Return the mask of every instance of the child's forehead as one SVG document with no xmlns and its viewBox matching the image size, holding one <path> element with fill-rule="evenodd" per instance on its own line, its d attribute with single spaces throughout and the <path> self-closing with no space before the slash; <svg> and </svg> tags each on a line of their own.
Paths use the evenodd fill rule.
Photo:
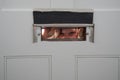
<svg viewBox="0 0 120 80">
<path fill-rule="evenodd" d="M 61 30 L 77 30 L 74 28 L 64 28 Z"/>
<path fill-rule="evenodd" d="M 77 30 L 73 28 L 74 29 L 62 29 L 63 34 L 64 33 L 75 32 Z"/>
</svg>

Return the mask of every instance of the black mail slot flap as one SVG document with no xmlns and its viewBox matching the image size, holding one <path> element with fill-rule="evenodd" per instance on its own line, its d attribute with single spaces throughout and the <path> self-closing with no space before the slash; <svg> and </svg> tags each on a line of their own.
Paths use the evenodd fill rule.
<svg viewBox="0 0 120 80">
<path fill-rule="evenodd" d="M 34 24 L 58 24 L 56 23 L 60 24 L 65 23 L 80 24 L 93 24 L 93 12 L 77 12 L 63 11 L 33 11 Z"/>
</svg>

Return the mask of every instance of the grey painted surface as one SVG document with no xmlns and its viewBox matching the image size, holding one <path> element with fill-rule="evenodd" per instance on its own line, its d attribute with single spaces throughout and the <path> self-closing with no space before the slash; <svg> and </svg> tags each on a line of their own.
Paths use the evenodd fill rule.
<svg viewBox="0 0 120 80">
<path fill-rule="evenodd" d="M 91 1 L 87 0 L 4 0 L 3 3 L 3 7 L 6 8 L 50 8 L 48 7 L 57 8 L 74 8 L 72 7 L 79 8 L 93 8 L 102 9 L 100 8 L 105 9 L 117 9 L 115 8 L 119 9 L 120 7 L 120 1 L 118 0 L 89 0 Z"/>
</svg>

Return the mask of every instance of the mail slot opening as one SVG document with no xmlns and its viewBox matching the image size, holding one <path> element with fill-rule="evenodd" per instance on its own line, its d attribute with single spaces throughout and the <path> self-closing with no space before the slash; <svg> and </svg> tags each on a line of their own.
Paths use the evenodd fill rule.
<svg viewBox="0 0 120 80">
<path fill-rule="evenodd" d="M 41 32 L 42 36 L 41 34 L 41 40 L 44 41 L 56 41 L 54 40 L 59 41 L 85 41 L 86 39 L 86 27 L 42 27 Z"/>
</svg>

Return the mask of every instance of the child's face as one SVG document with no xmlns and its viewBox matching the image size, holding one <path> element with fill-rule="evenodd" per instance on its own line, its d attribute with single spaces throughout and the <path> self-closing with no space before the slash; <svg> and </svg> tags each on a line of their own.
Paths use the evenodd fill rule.
<svg viewBox="0 0 120 80">
<path fill-rule="evenodd" d="M 69 28 L 67 29 L 62 29 L 62 33 L 61 31 L 63 38 L 77 38 L 77 32 L 75 28 Z"/>
</svg>

